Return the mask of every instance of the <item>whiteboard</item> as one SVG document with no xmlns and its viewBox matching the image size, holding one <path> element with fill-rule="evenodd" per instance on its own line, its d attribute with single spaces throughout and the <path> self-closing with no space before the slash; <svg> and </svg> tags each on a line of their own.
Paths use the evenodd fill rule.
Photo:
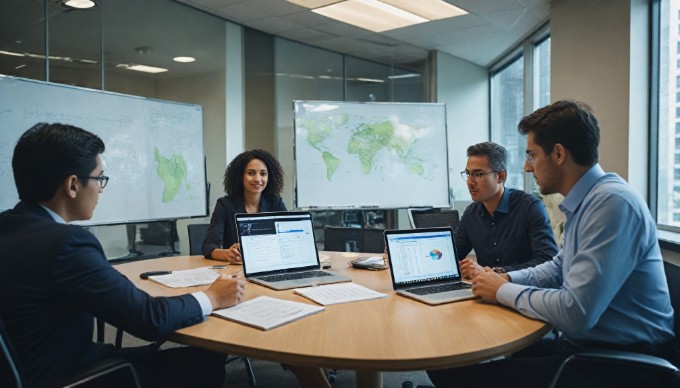
<svg viewBox="0 0 680 388">
<path fill-rule="evenodd" d="M 11 208 L 19 201 L 12 173 L 11 160 L 16 141 L 27 129 L 40 122 L 70 124 L 97 134 L 105 142 L 106 150 L 103 154 L 104 174 L 111 177 L 101 196 L 93 217 L 86 224 L 110 224 L 184 218 L 207 215 L 206 182 L 203 143 L 202 106 L 183 104 L 5 76 L 0 77 L 0 210 Z"/>
<path fill-rule="evenodd" d="M 294 101 L 296 208 L 371 208 L 450 207 L 446 119 L 446 104 L 426 103 L 376 103 L 313 101 Z"/>
</svg>

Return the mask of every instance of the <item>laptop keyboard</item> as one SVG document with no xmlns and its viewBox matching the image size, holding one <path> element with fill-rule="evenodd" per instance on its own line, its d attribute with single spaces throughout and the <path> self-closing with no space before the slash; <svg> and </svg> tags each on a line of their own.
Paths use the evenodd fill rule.
<svg viewBox="0 0 680 388">
<path fill-rule="evenodd" d="M 418 288 L 410 289 L 408 291 L 414 294 L 421 295 L 425 295 L 445 292 L 471 288 L 471 285 L 469 283 L 461 282 L 456 282 L 447 284 L 430 286 Z"/>
<path fill-rule="evenodd" d="M 259 279 L 270 282 L 278 282 L 282 281 L 302 279 L 329 276 L 333 276 L 330 273 L 322 271 L 307 271 L 305 272 L 299 272 L 282 274 L 276 275 L 272 275 L 261 277 Z"/>
</svg>

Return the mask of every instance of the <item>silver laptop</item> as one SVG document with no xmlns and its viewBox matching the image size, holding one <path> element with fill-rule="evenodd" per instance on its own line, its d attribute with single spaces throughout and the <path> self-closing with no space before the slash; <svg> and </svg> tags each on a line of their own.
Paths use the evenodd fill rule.
<svg viewBox="0 0 680 388">
<path fill-rule="evenodd" d="M 470 288 L 469 283 L 463 282 L 456 254 L 452 227 L 439 227 L 408 230 L 385 230 L 386 245 L 390 260 L 390 270 L 394 290 L 399 294 L 432 305 L 440 304 L 475 298 Z"/>
<path fill-rule="evenodd" d="M 321 270 L 313 229 L 312 216 L 310 212 L 275 212 L 277 213 L 235 214 L 235 220 L 243 263 L 243 269 L 246 280 L 278 290 L 282 290 L 317 285 L 352 281 L 349 277 Z"/>
</svg>

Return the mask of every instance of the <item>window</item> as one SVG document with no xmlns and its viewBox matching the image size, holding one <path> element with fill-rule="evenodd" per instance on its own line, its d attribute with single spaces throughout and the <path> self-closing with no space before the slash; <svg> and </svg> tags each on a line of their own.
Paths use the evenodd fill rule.
<svg viewBox="0 0 680 388">
<path fill-rule="evenodd" d="M 656 162 L 658 166 L 658 176 L 656 184 L 656 217 L 660 228 L 680 231 L 680 136 L 680 81 L 680 0 L 661 0 L 655 3 L 658 7 L 658 20 L 657 24 L 658 32 L 658 94 L 658 124 Z"/>
<path fill-rule="evenodd" d="M 518 123 L 524 115 L 550 103 L 550 40 L 546 26 L 505 59 L 500 61 L 498 65 L 492 67 L 490 74 L 491 80 L 491 140 L 505 147 L 508 151 L 508 173 L 507 186 L 535 192 L 535 183 L 524 171 L 524 167 L 526 140 L 517 130 Z"/>
<path fill-rule="evenodd" d="M 493 141 L 504 146 L 508 151 L 508 171 L 507 186 L 523 188 L 523 175 L 520 160 L 523 165 L 525 145 L 524 141 L 517 131 L 517 124 L 523 116 L 524 110 L 524 59 L 522 55 L 491 76 L 491 137 Z"/>
</svg>

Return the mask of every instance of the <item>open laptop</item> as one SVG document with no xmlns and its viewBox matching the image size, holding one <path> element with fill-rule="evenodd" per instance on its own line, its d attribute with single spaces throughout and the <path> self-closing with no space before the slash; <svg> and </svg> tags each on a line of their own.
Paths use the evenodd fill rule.
<svg viewBox="0 0 680 388">
<path fill-rule="evenodd" d="M 390 260 L 390 270 L 394 290 L 399 294 L 429 304 L 433 305 L 475 298 L 468 283 L 463 282 L 457 258 L 452 227 L 439 227 L 408 230 L 385 230 L 386 245 Z"/>
<path fill-rule="evenodd" d="M 235 220 L 243 263 L 243 270 L 246 280 L 278 290 L 334 283 L 351 281 L 350 277 L 320 270 L 320 263 L 315 241 L 311 212 L 275 212 L 277 213 L 235 214 Z"/>
</svg>

